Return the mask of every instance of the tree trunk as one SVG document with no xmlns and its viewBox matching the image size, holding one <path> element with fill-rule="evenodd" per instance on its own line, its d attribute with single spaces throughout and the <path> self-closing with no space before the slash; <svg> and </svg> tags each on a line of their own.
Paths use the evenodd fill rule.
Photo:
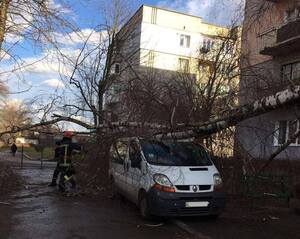
<svg viewBox="0 0 300 239">
<path fill-rule="evenodd" d="M 229 127 L 234 126 L 244 120 L 266 113 L 282 107 L 294 104 L 300 101 L 300 86 L 297 86 L 292 89 L 287 89 L 283 91 L 277 92 L 276 94 L 266 97 L 264 97 L 249 104 L 242 106 L 236 108 L 228 112 L 225 117 L 222 117 L 202 123 L 192 124 L 188 125 L 189 130 L 184 130 L 180 132 L 175 132 L 164 134 L 157 134 L 155 138 L 163 138 L 167 137 L 176 138 L 201 137 L 206 137 L 210 135 L 221 131 Z"/>
</svg>

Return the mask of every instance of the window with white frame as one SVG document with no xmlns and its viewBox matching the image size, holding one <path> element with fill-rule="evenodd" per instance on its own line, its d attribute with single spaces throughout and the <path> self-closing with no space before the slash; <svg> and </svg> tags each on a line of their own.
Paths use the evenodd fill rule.
<svg viewBox="0 0 300 239">
<path fill-rule="evenodd" d="M 181 34 L 180 37 L 180 46 L 182 47 L 189 48 L 190 46 L 190 41 L 191 37 L 188 35 Z"/>
<path fill-rule="evenodd" d="M 214 47 L 215 41 L 211 39 L 207 38 L 204 38 L 203 40 L 202 47 L 202 51 L 207 52 L 208 52 Z"/>
<path fill-rule="evenodd" d="M 300 61 L 296 62 L 290 64 L 287 64 L 282 66 L 282 79 L 285 80 L 289 81 L 294 80 L 300 80 Z"/>
<path fill-rule="evenodd" d="M 189 71 L 189 59 L 183 58 L 179 58 L 179 69 L 181 72 L 188 73 Z"/>
<path fill-rule="evenodd" d="M 275 123 L 274 145 L 275 146 L 279 146 L 285 143 L 296 133 L 299 128 L 299 120 L 282 120 Z M 289 145 L 294 146 L 300 146 L 300 138 L 297 138 Z"/>
</svg>

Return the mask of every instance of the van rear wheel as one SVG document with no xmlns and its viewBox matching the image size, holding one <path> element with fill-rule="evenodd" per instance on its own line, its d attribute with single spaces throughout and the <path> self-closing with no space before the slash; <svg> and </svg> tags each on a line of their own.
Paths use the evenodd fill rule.
<svg viewBox="0 0 300 239">
<path fill-rule="evenodd" d="M 151 219 L 151 215 L 150 213 L 149 206 L 146 194 L 144 193 L 140 196 L 139 205 L 140 215 L 141 215 L 143 219 Z"/>
</svg>

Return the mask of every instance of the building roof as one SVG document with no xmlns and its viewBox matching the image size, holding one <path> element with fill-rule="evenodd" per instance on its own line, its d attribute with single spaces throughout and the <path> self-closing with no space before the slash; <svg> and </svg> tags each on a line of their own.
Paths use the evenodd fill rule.
<svg viewBox="0 0 300 239">
<path fill-rule="evenodd" d="M 197 18 L 201 20 L 203 20 L 203 18 L 199 16 L 186 13 L 171 9 L 162 8 L 162 7 L 155 6 L 144 4 L 139 8 L 145 7 L 143 6 L 159 9 L 165 11 L 171 12 L 179 14 L 184 15 L 191 17 Z"/>
<path fill-rule="evenodd" d="M 203 18 L 199 16 L 189 14 L 181 12 L 174 10 L 167 9 L 159 7 L 146 4 L 144 4 L 140 6 L 135 12 L 121 27 L 119 31 L 128 24 L 129 24 L 134 17 L 145 7 L 155 8 L 158 9 L 165 11 L 172 12 L 178 14 L 184 15 L 190 17 L 196 18 L 202 21 L 200 22 L 207 25 L 209 25 L 221 28 L 228 29 L 228 27 L 215 24 L 209 23 L 205 21 L 203 21 Z"/>
<path fill-rule="evenodd" d="M 210 23 L 206 21 L 204 21 L 202 17 L 195 15 L 186 13 L 171 9 L 168 9 L 160 7 L 144 4 L 136 11 L 138 12 L 142 7 L 147 6 L 145 7 L 150 7 L 158 9 L 165 11 L 171 12 L 187 16 L 197 18 L 201 20 L 203 24 L 211 25 L 214 26 L 222 28 L 228 28 L 228 27 L 221 25 Z"/>
</svg>

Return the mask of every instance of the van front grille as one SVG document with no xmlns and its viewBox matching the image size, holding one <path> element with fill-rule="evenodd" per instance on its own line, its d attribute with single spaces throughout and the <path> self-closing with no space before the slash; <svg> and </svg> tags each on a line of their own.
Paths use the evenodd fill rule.
<svg viewBox="0 0 300 239">
<path fill-rule="evenodd" d="M 176 185 L 176 188 L 181 191 L 189 191 L 190 190 L 190 186 L 188 185 Z"/>
<path fill-rule="evenodd" d="M 202 191 L 210 190 L 211 189 L 211 185 L 199 185 L 199 190 Z"/>
</svg>

